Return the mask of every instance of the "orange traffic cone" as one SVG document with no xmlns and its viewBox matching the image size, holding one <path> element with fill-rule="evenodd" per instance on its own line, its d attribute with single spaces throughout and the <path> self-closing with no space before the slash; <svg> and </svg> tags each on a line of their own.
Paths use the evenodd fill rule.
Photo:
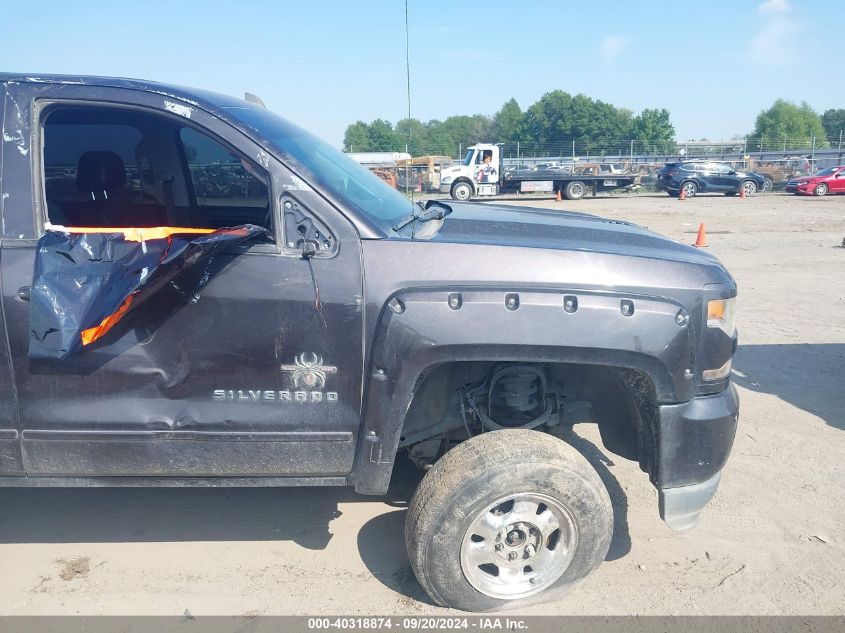
<svg viewBox="0 0 845 633">
<path fill-rule="evenodd" d="M 680 191 L 678 199 L 681 200 L 685 200 L 686 198 L 685 190 L 682 188 Z"/>
<path fill-rule="evenodd" d="M 562 201 L 561 192 L 559 188 L 556 193 L 556 198 L 555 198 L 558 202 Z"/>
<path fill-rule="evenodd" d="M 699 248 L 704 248 L 708 247 L 706 239 L 705 227 L 704 223 L 700 223 L 695 243 L 693 245 Z"/>
<path fill-rule="evenodd" d="M 740 188 L 740 197 L 741 199 L 745 199 L 746 198 L 746 194 L 745 189 L 742 185 Z"/>
</svg>

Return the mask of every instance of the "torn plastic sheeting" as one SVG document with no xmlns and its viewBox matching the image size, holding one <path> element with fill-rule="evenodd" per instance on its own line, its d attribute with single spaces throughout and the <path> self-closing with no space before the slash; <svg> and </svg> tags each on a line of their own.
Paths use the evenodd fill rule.
<svg viewBox="0 0 845 633">
<path fill-rule="evenodd" d="M 128 313 L 161 288 L 185 272 L 210 261 L 216 253 L 251 239 L 267 235 L 266 229 L 251 224 L 217 230 L 174 227 L 135 228 L 78 228 L 52 227 L 39 239 L 31 295 L 29 358 L 63 359 L 102 338 Z M 194 296 L 207 282 L 211 274 L 207 271 L 193 279 L 191 287 L 180 287 L 183 297 Z"/>
</svg>

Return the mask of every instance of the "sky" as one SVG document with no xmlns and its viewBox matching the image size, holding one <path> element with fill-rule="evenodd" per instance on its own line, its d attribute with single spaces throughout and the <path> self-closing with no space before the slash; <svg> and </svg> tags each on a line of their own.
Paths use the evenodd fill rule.
<svg viewBox="0 0 845 633">
<path fill-rule="evenodd" d="M 426 121 L 461 114 L 493 114 L 513 96 L 524 110 L 545 93 L 557 89 L 582 94 L 639 112 L 643 108 L 668 108 L 679 140 L 705 138 L 717 140 L 751 132 L 757 114 L 778 98 L 809 103 L 817 112 L 845 106 L 839 5 L 822 0 L 709 0 L 705 2 L 625 1 L 473 1 L 409 0 L 411 117 Z M 0 72 L 55 73 L 134 77 L 203 88 L 236 96 L 248 91 L 259 95 L 271 109 L 339 147 L 348 123 L 384 118 L 394 123 L 407 115 L 405 0 L 237 0 L 123 0 L 43 0 L 28 2 L 3 2 Z"/>
</svg>

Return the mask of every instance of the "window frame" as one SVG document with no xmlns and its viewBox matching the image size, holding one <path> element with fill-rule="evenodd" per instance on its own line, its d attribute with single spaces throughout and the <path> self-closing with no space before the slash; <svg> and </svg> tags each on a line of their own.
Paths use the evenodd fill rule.
<svg viewBox="0 0 845 633">
<path fill-rule="evenodd" d="M 267 186 L 270 209 L 272 244 L 261 243 L 248 245 L 247 250 L 238 252 L 248 255 L 270 254 L 287 255 L 282 248 L 284 241 L 283 226 L 279 219 L 278 199 L 280 195 L 275 186 L 275 176 L 270 168 L 258 165 L 242 151 L 213 131 L 189 119 L 155 107 L 130 103 L 88 99 L 67 99 L 44 97 L 34 99 L 32 118 L 37 123 L 33 127 L 33 133 L 36 137 L 32 147 L 39 154 L 32 159 L 34 194 L 33 199 L 35 203 L 33 211 L 37 239 L 45 233 L 45 224 L 49 221 L 46 194 L 46 172 L 44 160 L 45 126 L 51 112 L 63 107 L 126 110 L 139 112 L 152 116 L 171 120 L 181 127 L 189 127 L 217 142 L 234 154 L 247 160 L 268 176 Z M 188 177 L 188 186 L 193 197 L 193 187 L 185 160 L 184 152 L 177 133 L 177 145 L 183 170 Z M 238 131 L 245 141 L 257 146 L 256 143 Z"/>
</svg>

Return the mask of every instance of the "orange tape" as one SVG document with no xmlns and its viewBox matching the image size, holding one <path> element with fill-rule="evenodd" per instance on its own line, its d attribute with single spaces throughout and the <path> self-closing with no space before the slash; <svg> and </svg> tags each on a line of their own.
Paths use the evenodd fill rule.
<svg viewBox="0 0 845 633">
<path fill-rule="evenodd" d="M 99 325 L 82 331 L 81 338 L 83 346 L 91 344 L 103 336 L 115 325 L 120 321 L 129 308 L 133 300 L 136 293 L 131 293 L 114 313 L 102 320 Z"/>
<path fill-rule="evenodd" d="M 112 228 L 106 227 L 63 227 L 63 229 L 54 229 L 74 234 L 89 233 L 122 233 L 126 241 L 142 242 L 143 241 L 157 239 L 163 239 L 176 234 L 207 234 L 215 232 L 218 229 L 175 227 L 116 227 Z"/>
</svg>

